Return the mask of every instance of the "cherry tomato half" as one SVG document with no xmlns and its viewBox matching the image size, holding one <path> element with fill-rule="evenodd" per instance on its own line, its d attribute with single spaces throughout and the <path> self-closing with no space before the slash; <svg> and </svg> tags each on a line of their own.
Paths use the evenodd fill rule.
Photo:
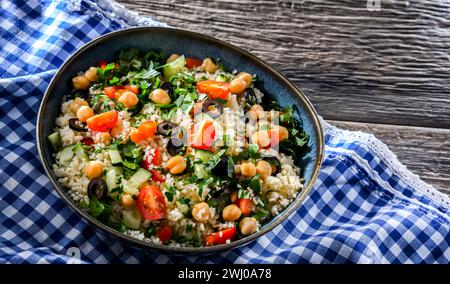
<svg viewBox="0 0 450 284">
<path fill-rule="evenodd" d="M 191 147 L 196 149 L 209 150 L 213 144 L 214 143 L 215 135 L 215 129 L 214 125 L 212 121 L 206 119 L 196 124 L 193 129 L 192 133 L 190 137 L 191 141 Z"/>
<path fill-rule="evenodd" d="M 235 227 L 231 227 L 233 228 L 224 229 L 210 235 L 206 237 L 205 241 L 207 246 L 215 245 L 224 244 L 229 240 L 231 241 L 235 236 L 237 231 Z"/>
<path fill-rule="evenodd" d="M 151 170 L 150 165 L 158 166 L 160 164 L 161 160 L 161 155 L 158 149 L 159 148 L 155 148 L 152 156 L 149 156 L 143 159 L 142 164 L 142 166 L 144 169 Z"/>
<path fill-rule="evenodd" d="M 164 217 L 165 213 L 166 207 L 164 196 L 159 187 L 152 185 L 147 185 L 140 190 L 137 196 L 137 205 L 140 212 L 143 217 L 148 220 L 155 221 L 160 219 Z"/>
<path fill-rule="evenodd" d="M 213 99 L 226 99 L 230 91 L 229 83 L 216 81 L 214 80 L 204 80 L 206 81 L 197 82 L 197 88 L 198 92 L 206 94 L 209 97 Z"/>
<path fill-rule="evenodd" d="M 117 123 L 118 119 L 118 113 L 116 110 L 112 110 L 102 113 L 98 114 L 86 120 L 86 122 L 89 128 L 95 131 L 102 132 L 106 132 L 113 128 Z"/>
</svg>

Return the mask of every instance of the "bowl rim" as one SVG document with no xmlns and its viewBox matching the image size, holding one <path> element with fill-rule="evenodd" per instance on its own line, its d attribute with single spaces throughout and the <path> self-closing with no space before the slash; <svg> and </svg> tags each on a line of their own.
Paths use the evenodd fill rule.
<svg viewBox="0 0 450 284">
<path fill-rule="evenodd" d="M 69 207 L 96 229 L 99 229 L 109 235 L 133 247 L 138 247 L 159 252 L 179 254 L 208 254 L 228 250 L 239 247 L 254 241 L 273 229 L 285 220 L 296 210 L 297 210 L 311 190 L 317 179 L 322 164 L 324 153 L 324 140 L 322 127 L 317 113 L 308 98 L 285 76 L 273 67 L 249 52 L 241 48 L 211 36 L 188 30 L 166 27 L 160 27 L 142 26 L 122 29 L 107 33 L 92 40 L 82 46 L 69 56 L 54 75 L 43 96 L 39 108 L 36 126 L 36 138 L 38 154 L 47 176 L 60 196 Z M 60 76 L 64 73 L 67 66 L 81 54 L 93 45 L 131 32 L 162 32 L 175 33 L 202 40 L 219 45 L 232 50 L 247 57 L 256 65 L 263 69 L 279 81 L 291 92 L 301 100 L 306 111 L 311 115 L 314 128 L 317 134 L 317 160 L 314 167 L 310 182 L 303 188 L 301 194 L 278 215 L 260 230 L 254 234 L 250 235 L 238 240 L 225 244 L 207 247 L 177 247 L 158 244 L 137 239 L 116 230 L 102 223 L 85 212 L 73 202 L 64 189 L 54 178 L 52 170 L 52 166 L 45 158 L 44 153 L 43 136 L 41 132 L 42 124 L 43 110 Z"/>
</svg>

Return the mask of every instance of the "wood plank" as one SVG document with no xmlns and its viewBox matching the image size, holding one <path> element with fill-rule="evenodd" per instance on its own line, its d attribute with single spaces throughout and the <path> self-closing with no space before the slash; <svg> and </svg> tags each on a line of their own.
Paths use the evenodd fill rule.
<svg viewBox="0 0 450 284">
<path fill-rule="evenodd" d="M 335 121 L 327 121 L 331 124 L 344 129 L 361 131 L 374 134 L 379 139 L 388 145 L 391 150 L 397 154 L 398 159 L 414 173 L 420 176 L 422 180 L 432 185 L 437 189 L 450 195 L 450 130 L 428 128 L 416 127 L 409 127 L 388 125 Z"/>
<path fill-rule="evenodd" d="M 205 1 L 195 0 L 161 0 L 157 1 L 137 0 L 118 0 L 131 9 L 165 22 L 172 26 L 208 34 L 227 41 L 254 53 L 280 70 L 308 95 L 319 112 L 325 119 L 450 128 L 450 62 L 449 58 L 450 40 L 450 2 L 430 0 L 414 1 L 381 1 L 381 11 L 367 11 L 367 1 L 341 0 L 312 1 L 234 0 Z"/>
</svg>

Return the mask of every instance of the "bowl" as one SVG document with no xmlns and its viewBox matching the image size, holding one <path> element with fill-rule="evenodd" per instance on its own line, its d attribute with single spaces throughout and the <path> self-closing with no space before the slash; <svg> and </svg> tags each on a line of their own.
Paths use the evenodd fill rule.
<svg viewBox="0 0 450 284">
<path fill-rule="evenodd" d="M 86 220 L 93 226 L 127 244 L 136 247 L 175 253 L 211 253 L 226 250 L 243 245 L 255 240 L 268 232 L 282 222 L 299 207 L 313 186 L 321 166 L 324 148 L 323 134 L 317 113 L 310 102 L 303 93 L 299 90 L 283 75 L 260 59 L 246 51 L 223 41 L 201 34 L 180 29 L 153 27 L 138 27 L 115 31 L 104 35 L 84 45 L 68 58 L 51 81 L 43 97 L 38 114 L 36 132 L 38 152 L 45 171 L 59 195 L 77 214 Z M 176 53 L 199 58 L 209 57 L 222 59 L 225 68 L 229 70 L 244 70 L 251 74 L 256 74 L 260 80 L 256 85 L 266 96 L 270 96 L 278 100 L 282 106 L 294 105 L 298 106 L 298 117 L 303 123 L 304 130 L 310 135 L 307 152 L 300 162 L 304 182 L 304 188 L 298 195 L 296 199 L 277 216 L 261 227 L 259 231 L 254 234 L 232 242 L 228 244 L 208 247 L 172 247 L 150 243 L 133 238 L 117 231 L 105 225 L 81 210 L 71 199 L 66 191 L 58 182 L 52 170 L 53 159 L 51 148 L 46 137 L 51 133 L 55 127 L 54 119 L 58 116 L 64 95 L 71 93 L 71 78 L 81 70 L 86 70 L 89 66 L 96 65 L 99 60 L 113 61 L 119 49 L 135 47 L 144 50 L 162 50 L 165 55 Z"/>
</svg>

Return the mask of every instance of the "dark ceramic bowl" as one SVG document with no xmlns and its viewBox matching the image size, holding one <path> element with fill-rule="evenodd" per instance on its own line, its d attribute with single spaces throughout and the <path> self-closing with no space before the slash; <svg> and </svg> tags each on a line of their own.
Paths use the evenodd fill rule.
<svg viewBox="0 0 450 284">
<path fill-rule="evenodd" d="M 121 241 L 129 245 L 177 253 L 208 253 L 220 251 L 243 245 L 260 237 L 278 225 L 300 206 L 312 187 L 317 177 L 322 161 L 324 145 L 322 131 L 317 114 L 308 99 L 287 78 L 255 56 L 241 49 L 220 40 L 201 34 L 188 31 L 169 28 L 140 27 L 121 30 L 104 35 L 86 44 L 67 59 L 52 80 L 44 96 L 40 106 L 37 122 L 37 143 L 39 155 L 46 172 L 61 198 L 74 210 L 92 225 L 117 238 Z M 72 201 L 67 192 L 58 182 L 52 170 L 53 159 L 51 149 L 46 137 L 53 132 L 55 119 L 58 115 L 63 96 L 71 91 L 71 78 L 81 70 L 85 70 L 90 66 L 95 65 L 100 60 L 112 61 L 120 49 L 134 47 L 144 50 L 162 50 L 165 55 L 176 53 L 199 58 L 209 57 L 222 59 L 226 70 L 244 70 L 251 74 L 256 74 L 261 81 L 256 85 L 266 96 L 270 96 L 278 100 L 282 106 L 297 105 L 299 110 L 299 117 L 303 123 L 304 129 L 310 136 L 308 152 L 301 161 L 302 174 L 305 181 L 305 187 L 293 203 L 271 221 L 262 226 L 259 232 L 228 244 L 210 247 L 188 248 L 178 248 L 159 245 L 138 240 L 121 233 L 103 224 L 84 212 Z"/>
</svg>

